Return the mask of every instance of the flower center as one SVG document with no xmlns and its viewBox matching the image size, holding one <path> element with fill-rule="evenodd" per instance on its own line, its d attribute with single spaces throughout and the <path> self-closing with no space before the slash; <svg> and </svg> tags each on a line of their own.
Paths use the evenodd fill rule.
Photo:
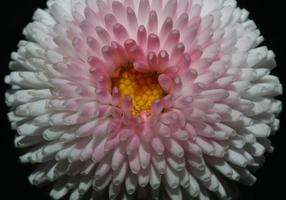
<svg viewBox="0 0 286 200">
<path fill-rule="evenodd" d="M 159 83 L 158 82 L 158 74 L 153 72 L 151 73 L 144 73 L 136 71 L 132 66 L 123 66 L 118 77 L 113 79 L 113 87 L 118 87 L 121 97 L 121 104 L 124 99 L 128 96 L 132 99 L 132 108 L 131 113 L 133 116 L 137 116 L 144 112 L 149 113 L 152 105 L 156 100 L 160 99 L 165 96 L 164 92 Z"/>
</svg>

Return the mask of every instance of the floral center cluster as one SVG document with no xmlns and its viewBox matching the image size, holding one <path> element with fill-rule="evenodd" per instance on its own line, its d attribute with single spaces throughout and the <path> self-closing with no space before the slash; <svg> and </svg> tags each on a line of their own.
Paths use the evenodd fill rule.
<svg viewBox="0 0 286 200">
<path fill-rule="evenodd" d="M 159 83 L 158 82 L 158 74 L 153 72 L 151 73 L 144 73 L 136 71 L 132 66 L 122 67 L 122 68 L 118 77 L 113 79 L 113 86 L 118 88 L 121 95 L 121 104 L 124 99 L 128 96 L 132 99 L 132 108 L 131 113 L 133 116 L 137 116 L 144 112 L 149 113 L 152 105 L 156 100 L 160 99 L 164 96 L 164 92 Z"/>
</svg>

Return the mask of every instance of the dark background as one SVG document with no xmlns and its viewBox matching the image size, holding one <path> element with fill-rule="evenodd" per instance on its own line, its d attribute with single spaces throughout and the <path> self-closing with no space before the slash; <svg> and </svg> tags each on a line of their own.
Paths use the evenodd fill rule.
<svg viewBox="0 0 286 200">
<path fill-rule="evenodd" d="M 5 1 L 1 2 L 1 22 L 0 31 L 1 35 L 0 40 L 1 57 L 0 84 L 1 93 L 0 116 L 1 121 L 0 125 L 0 167 L 1 199 L 6 200 L 22 199 L 37 200 L 49 200 L 48 191 L 31 186 L 27 180 L 28 175 L 32 170 L 31 166 L 18 163 L 17 159 L 19 152 L 14 147 L 13 141 L 15 132 L 11 131 L 9 124 L 6 118 L 7 109 L 4 103 L 4 91 L 8 88 L 2 81 L 5 75 L 9 73 L 8 68 L 8 63 L 10 59 L 10 52 L 17 50 L 16 46 L 19 40 L 23 39 L 22 32 L 23 27 L 30 21 L 34 10 L 38 7 L 44 8 L 46 0 L 18 0 L 14 1 Z M 250 16 L 257 24 L 265 39 L 264 45 L 266 45 L 276 53 L 278 66 L 272 73 L 280 77 L 281 82 L 285 85 L 286 74 L 284 74 L 286 55 L 285 48 L 286 42 L 285 25 L 286 13 L 283 0 L 238 0 L 240 7 L 243 7 L 250 11 Z M 282 121 L 280 130 L 272 139 L 275 149 L 274 153 L 270 155 L 266 155 L 267 159 L 265 164 L 256 174 L 258 180 L 255 186 L 251 187 L 239 186 L 240 194 L 239 200 L 244 200 L 285 199 L 286 173 L 286 167 L 284 163 L 286 158 L 285 153 L 285 149 L 286 143 L 284 135 L 285 129 L 285 112 L 283 112 L 280 117 Z M 279 98 L 284 101 L 284 97 Z"/>
</svg>

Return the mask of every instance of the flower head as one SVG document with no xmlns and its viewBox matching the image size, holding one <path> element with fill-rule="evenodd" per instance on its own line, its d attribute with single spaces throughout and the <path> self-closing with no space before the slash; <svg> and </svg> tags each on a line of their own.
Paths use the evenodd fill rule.
<svg viewBox="0 0 286 200">
<path fill-rule="evenodd" d="M 57 182 L 50 194 L 52 198 L 59 199 L 70 193 L 70 199 L 76 200 L 88 197 L 94 199 L 108 195 L 110 199 L 131 199 L 137 195 L 144 199 L 167 197 L 171 199 L 209 199 L 211 193 L 215 193 L 219 198 L 224 199 L 229 195 L 224 186 L 221 175 L 232 180 L 252 184 L 256 181 L 249 168 L 261 166 L 265 150 L 271 152 L 273 148 L 268 137 L 278 129 L 279 122 L 276 118 L 281 109 L 281 102 L 272 98 L 282 93 L 282 87 L 277 77 L 270 75 L 270 70 L 275 67 L 274 53 L 265 47 L 257 47 L 263 40 L 254 22 L 248 19 L 248 11 L 236 7 L 236 0 L 49 0 L 47 10 L 38 9 L 34 15 L 34 21 L 23 30 L 27 40 L 19 42 L 19 50 L 12 54 L 11 71 L 5 81 L 13 86 L 7 93 L 6 100 L 12 111 L 8 115 L 14 129 L 18 131 L 15 143 L 17 147 L 30 147 L 29 151 L 19 158 L 23 162 L 39 163 L 39 167 L 29 177 L 30 182 L 36 185 L 49 181 Z"/>
</svg>

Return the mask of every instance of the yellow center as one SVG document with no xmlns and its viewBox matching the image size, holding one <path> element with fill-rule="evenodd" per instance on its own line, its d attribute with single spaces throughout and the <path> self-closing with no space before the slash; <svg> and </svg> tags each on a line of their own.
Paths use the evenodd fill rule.
<svg viewBox="0 0 286 200">
<path fill-rule="evenodd" d="M 131 112 L 133 116 L 137 116 L 144 112 L 149 113 L 152 105 L 156 100 L 160 99 L 164 96 L 164 92 L 158 82 L 158 77 L 157 73 L 142 73 L 135 70 L 132 65 L 127 67 L 122 67 L 120 72 L 119 77 L 113 79 L 113 87 L 117 87 L 119 89 L 121 97 L 121 104 L 125 97 L 129 96 L 132 101 L 132 108 Z"/>
</svg>

